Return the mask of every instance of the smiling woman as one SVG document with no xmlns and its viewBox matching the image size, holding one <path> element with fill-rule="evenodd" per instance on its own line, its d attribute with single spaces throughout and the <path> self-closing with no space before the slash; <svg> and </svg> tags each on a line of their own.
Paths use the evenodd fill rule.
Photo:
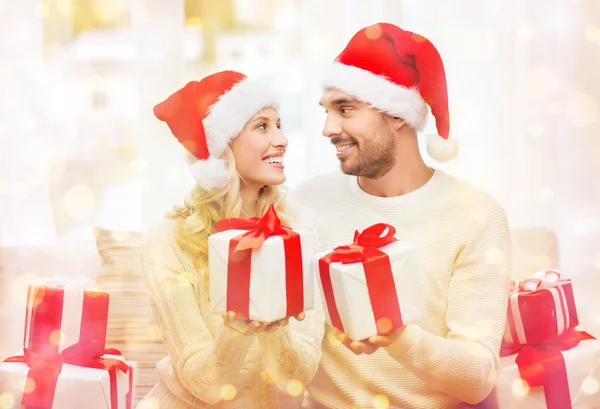
<svg viewBox="0 0 600 409">
<path fill-rule="evenodd" d="M 300 227 L 293 223 L 279 188 L 285 181 L 283 159 L 288 143 L 281 130 L 278 99 L 260 84 L 237 72 L 223 71 L 209 76 L 200 81 L 192 81 L 154 108 L 155 115 L 167 124 L 175 137 L 194 158 L 191 169 L 197 182 L 184 206 L 173 218 L 162 223 L 147 234 L 142 249 L 143 271 L 156 317 L 163 329 L 169 355 L 157 364 L 159 382 L 138 407 L 143 408 L 154 407 L 158 403 L 162 409 L 214 407 L 223 401 L 233 401 L 232 408 L 300 408 L 303 400 L 302 389 L 287 389 L 292 382 L 306 385 L 315 374 L 320 357 L 320 346 L 324 330 L 324 319 L 318 308 L 300 314 L 288 323 L 287 319 L 271 323 L 239 320 L 231 312 L 221 317 L 211 313 L 209 304 L 208 237 L 215 232 L 215 223 L 222 219 L 263 215 L 272 203 L 283 224 Z M 274 374 L 273 382 L 255 382 L 266 374 Z"/>
</svg>

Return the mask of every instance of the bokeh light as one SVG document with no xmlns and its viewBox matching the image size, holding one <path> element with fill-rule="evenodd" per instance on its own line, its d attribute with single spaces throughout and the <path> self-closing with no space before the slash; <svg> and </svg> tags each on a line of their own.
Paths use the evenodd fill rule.
<svg viewBox="0 0 600 409">
<path fill-rule="evenodd" d="M 581 388 L 584 393 L 588 395 L 593 395 L 597 393 L 600 389 L 600 385 L 599 381 L 595 378 L 591 377 L 587 377 L 584 381 Z"/>
<path fill-rule="evenodd" d="M 237 395 L 237 390 L 234 385 L 228 384 L 221 387 L 221 395 L 222 399 L 226 401 L 230 401 L 234 399 Z"/>
<path fill-rule="evenodd" d="M 539 253 L 535 258 L 535 264 L 538 269 L 543 269 L 550 268 L 552 265 L 552 257 L 549 255 L 545 253 Z"/>
<path fill-rule="evenodd" d="M 387 396 L 383 395 L 377 395 L 373 397 L 373 402 L 372 402 L 375 409 L 387 409 L 389 406 L 389 400 Z"/>
<path fill-rule="evenodd" d="M 144 399 L 140 402 L 140 404 L 135 408 L 140 409 L 159 409 L 160 407 L 160 402 L 157 398 L 153 397 L 148 397 Z"/>
<path fill-rule="evenodd" d="M 517 378 L 512 384 L 512 394 L 515 399 L 521 400 L 527 396 L 529 392 L 529 386 L 526 381 L 520 378 Z"/>
<path fill-rule="evenodd" d="M 289 395 L 292 396 L 299 396 L 303 393 L 304 389 L 304 388 L 303 384 L 299 381 L 297 380 L 293 380 L 287 383 L 286 389 Z"/>
<path fill-rule="evenodd" d="M 584 128 L 593 124 L 598 119 L 598 104 L 596 99 L 591 95 L 583 93 L 575 93 L 567 100 L 567 117 L 574 126 Z"/>
<path fill-rule="evenodd" d="M 518 30 L 518 34 L 519 38 L 525 41 L 529 41 L 533 36 L 535 32 L 535 28 L 534 28 L 533 24 L 532 24 L 528 22 L 524 22 L 519 26 Z"/>
</svg>

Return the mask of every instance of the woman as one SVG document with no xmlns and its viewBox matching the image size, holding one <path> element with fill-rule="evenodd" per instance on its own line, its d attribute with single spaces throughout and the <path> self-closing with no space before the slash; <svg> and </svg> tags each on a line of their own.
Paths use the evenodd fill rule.
<svg viewBox="0 0 600 409">
<path fill-rule="evenodd" d="M 286 181 L 282 162 L 288 143 L 281 131 L 277 100 L 265 87 L 237 72 L 223 71 L 190 83 L 154 108 L 155 115 L 167 124 L 173 134 L 195 159 L 191 169 L 197 183 L 184 207 L 178 207 L 177 216 L 165 221 L 146 236 L 142 250 L 144 273 L 155 313 L 162 326 L 168 355 L 157 364 L 159 382 L 137 408 L 183 409 L 188 408 L 301 408 L 303 386 L 310 381 L 318 365 L 324 322 L 317 296 L 315 308 L 294 318 L 273 323 L 245 322 L 229 312 L 224 318 L 209 312 L 208 236 L 214 233 L 217 220 L 225 218 L 262 216 L 272 203 L 282 222 L 289 225 L 291 220 L 281 192 L 277 187 Z"/>
</svg>

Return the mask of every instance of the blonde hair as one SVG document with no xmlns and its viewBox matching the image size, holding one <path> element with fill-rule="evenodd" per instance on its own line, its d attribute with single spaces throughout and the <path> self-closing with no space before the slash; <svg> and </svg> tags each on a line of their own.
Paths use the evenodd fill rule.
<svg viewBox="0 0 600 409">
<path fill-rule="evenodd" d="M 208 257 L 208 237 L 215 232 L 215 226 L 218 219 L 231 218 L 261 216 L 267 211 L 269 206 L 273 204 L 283 225 L 289 225 L 290 219 L 284 200 L 284 187 L 272 186 L 265 186 L 260 190 L 256 209 L 258 214 L 253 214 L 245 207 L 240 195 L 241 185 L 245 182 L 237 172 L 235 160 L 231 147 L 228 147 L 222 156 L 227 162 L 230 175 L 225 184 L 209 191 L 203 189 L 197 185 L 193 188 L 183 206 L 175 206 L 174 210 L 179 220 L 175 233 L 176 242 L 193 260 L 196 269 L 202 269 L 207 267 Z"/>
</svg>

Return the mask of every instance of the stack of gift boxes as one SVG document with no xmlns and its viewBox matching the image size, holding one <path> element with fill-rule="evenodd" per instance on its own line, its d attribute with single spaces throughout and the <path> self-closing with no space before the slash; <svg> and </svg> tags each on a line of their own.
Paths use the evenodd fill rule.
<svg viewBox="0 0 600 409">
<path fill-rule="evenodd" d="M 109 302 L 108 293 L 94 289 L 89 281 L 54 278 L 28 288 L 23 351 L 0 364 L 0 390 L 5 404 L 14 409 L 25 408 L 67 409 L 71 408 L 104 409 L 132 409 L 133 402 L 136 362 L 126 361 L 119 351 L 105 348 Z"/>
<path fill-rule="evenodd" d="M 579 324 L 572 283 L 555 270 L 544 270 L 521 282 L 513 282 L 509 299 L 507 322 L 501 352 L 501 369 L 494 392 L 488 400 L 501 409 L 522 409 L 537 408 L 560 409 L 600 409 L 600 392 L 598 391 L 600 379 L 600 342 L 589 334 L 578 329 Z"/>
</svg>

